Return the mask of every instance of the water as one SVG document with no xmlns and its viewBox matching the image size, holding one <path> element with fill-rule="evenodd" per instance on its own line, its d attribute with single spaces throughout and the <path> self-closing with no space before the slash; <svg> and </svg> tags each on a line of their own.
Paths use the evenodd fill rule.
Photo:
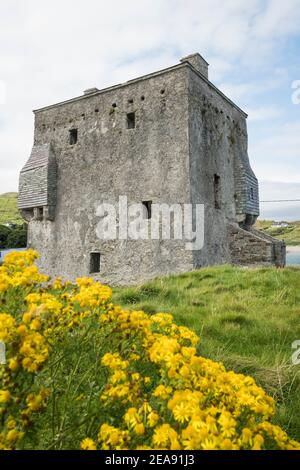
<svg viewBox="0 0 300 470">
<path fill-rule="evenodd" d="M 288 252 L 288 247 L 287 250 L 287 255 L 286 257 L 287 261 L 287 265 L 300 265 L 300 249 L 299 247 L 299 251 Z"/>
</svg>

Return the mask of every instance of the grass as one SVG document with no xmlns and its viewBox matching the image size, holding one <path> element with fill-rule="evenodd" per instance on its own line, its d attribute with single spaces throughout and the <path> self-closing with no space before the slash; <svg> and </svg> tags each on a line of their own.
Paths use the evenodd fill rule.
<svg viewBox="0 0 300 470">
<path fill-rule="evenodd" d="M 188 326 L 197 332 L 201 339 L 198 352 L 202 355 L 217 361 L 222 361 L 228 369 L 253 376 L 257 382 L 277 401 L 278 409 L 275 422 L 286 429 L 290 436 L 300 439 L 300 366 L 292 365 L 292 343 L 296 340 L 300 340 L 300 268 L 287 268 L 280 270 L 273 268 L 246 269 L 227 266 L 202 269 L 189 273 L 157 279 L 140 287 L 115 288 L 112 301 L 130 309 L 142 309 L 151 314 L 158 312 L 172 312 L 177 323 Z"/>
<path fill-rule="evenodd" d="M 294 246 L 300 245 L 300 221 L 290 222 L 288 227 L 273 227 L 274 221 L 264 220 L 259 220 L 256 225 L 258 229 L 262 230 L 270 235 L 285 241 L 287 245 Z"/>
<path fill-rule="evenodd" d="M 23 224 L 24 222 L 19 213 L 17 206 L 17 201 L 18 193 L 6 193 L 1 195 L 0 196 L 0 224 L 10 223 L 19 224 Z"/>
</svg>

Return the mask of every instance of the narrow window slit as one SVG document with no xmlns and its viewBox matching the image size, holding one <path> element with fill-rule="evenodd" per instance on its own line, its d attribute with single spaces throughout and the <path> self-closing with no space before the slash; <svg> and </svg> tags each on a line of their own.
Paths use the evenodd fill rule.
<svg viewBox="0 0 300 470">
<path fill-rule="evenodd" d="M 216 174 L 214 176 L 214 204 L 216 209 L 220 209 L 221 207 L 221 195 L 220 180 L 220 176 Z"/>
<path fill-rule="evenodd" d="M 98 252 L 94 252 L 90 254 L 90 274 L 100 273 L 100 268 L 101 254 Z"/>
<path fill-rule="evenodd" d="M 69 141 L 70 145 L 75 145 L 77 143 L 78 139 L 78 130 L 76 129 L 71 129 L 69 132 Z"/>
<path fill-rule="evenodd" d="M 135 127 L 135 114 L 134 112 L 132 113 L 128 113 L 127 116 L 127 128 L 130 129 L 134 129 Z"/>
<path fill-rule="evenodd" d="M 144 218 L 147 219 L 151 219 L 152 215 L 152 201 L 142 201 L 142 202 L 144 209 Z"/>
</svg>

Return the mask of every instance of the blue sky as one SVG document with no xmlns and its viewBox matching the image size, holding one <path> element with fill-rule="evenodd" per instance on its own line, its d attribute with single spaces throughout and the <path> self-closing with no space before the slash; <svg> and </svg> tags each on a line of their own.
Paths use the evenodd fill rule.
<svg viewBox="0 0 300 470">
<path fill-rule="evenodd" d="M 292 103 L 293 82 L 300 81 L 300 0 L 184 0 L 147 0 L 115 1 L 87 0 L 83 3 L 76 0 L 43 2 L 35 0 L 1 0 L 0 23 L 0 193 L 17 190 L 18 173 L 30 152 L 33 136 L 33 109 L 81 94 L 85 88 L 96 86 L 100 88 L 125 81 L 134 77 L 178 63 L 180 58 L 190 53 L 199 52 L 210 62 L 209 74 L 211 81 L 215 84 L 248 113 L 249 153 L 252 165 L 259 179 L 262 199 L 300 199 L 300 104 Z M 300 203 L 261 204 L 262 216 L 280 219 L 300 219 Z"/>
</svg>

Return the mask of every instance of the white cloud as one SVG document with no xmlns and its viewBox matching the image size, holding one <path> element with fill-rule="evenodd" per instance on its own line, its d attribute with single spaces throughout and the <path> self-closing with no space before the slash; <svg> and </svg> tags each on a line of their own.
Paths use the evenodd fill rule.
<svg viewBox="0 0 300 470">
<path fill-rule="evenodd" d="M 257 87 L 257 83 L 241 83 L 237 84 L 225 83 L 221 83 L 219 86 L 220 90 L 227 96 L 232 100 L 238 102 L 243 98 L 248 98 L 253 95 L 258 93 Z"/>
<path fill-rule="evenodd" d="M 278 128 L 273 128 L 271 135 L 254 143 L 250 143 L 249 153 L 254 164 L 254 168 L 259 179 L 269 179 L 271 177 L 279 181 L 290 183 L 292 181 L 300 183 L 300 121 L 290 122 Z"/>
<path fill-rule="evenodd" d="M 266 107 L 263 106 L 256 108 L 251 108 L 245 107 L 245 111 L 248 115 L 248 121 L 262 121 L 269 120 L 277 118 L 282 115 L 282 111 L 281 109 L 277 107 L 265 106 Z"/>
<path fill-rule="evenodd" d="M 6 88 L 6 83 L 4 81 L 0 80 L 0 105 L 1 105 L 5 104 L 7 95 Z"/>
<path fill-rule="evenodd" d="M 296 159 L 300 162 L 300 120 L 295 122 L 290 122 L 277 129 L 277 132 L 273 134 L 273 135 L 258 142 L 252 147 L 252 152 L 259 154 L 264 154 L 271 158 L 275 158 L 284 157 L 287 159 Z M 295 165 L 295 170 L 300 172 L 300 166 L 298 162 L 298 169 Z"/>
<path fill-rule="evenodd" d="M 218 82 L 223 79 L 224 76 L 229 74 L 233 69 L 234 67 L 232 63 L 231 64 L 229 60 L 226 60 L 220 57 L 214 56 L 216 57 L 210 57 L 209 62 L 209 76 L 211 81 L 214 82 Z"/>
<path fill-rule="evenodd" d="M 287 203 L 281 202 L 279 203 L 275 203 L 269 204 L 261 203 L 260 208 L 260 219 L 274 220 L 281 221 L 300 221 L 300 202 L 295 202 Z"/>
<path fill-rule="evenodd" d="M 287 0 L 283 3 L 276 0 L 228 0 L 224 2 L 216 0 L 137 0 L 108 2 L 103 0 L 71 0 L 44 2 L 37 0 L 2 0 L 0 22 L 0 81 L 7 83 L 7 103 L 0 105 L 0 192 L 16 189 L 19 169 L 28 156 L 32 142 L 33 109 L 77 95 L 90 86 L 104 87 L 176 63 L 184 55 L 198 51 L 210 62 L 214 80 L 223 80 L 229 96 L 235 100 L 256 94 L 261 80 L 267 86 L 260 76 L 255 83 L 231 85 L 230 73 L 242 67 L 256 66 L 277 67 L 279 47 L 289 35 L 298 33 L 300 18 L 299 0 Z"/>
<path fill-rule="evenodd" d="M 285 200 L 300 199 L 300 183 L 294 182 L 285 183 L 281 181 L 262 180 L 260 183 L 260 196 L 262 201 L 279 200 Z"/>
<path fill-rule="evenodd" d="M 278 0 L 268 0 L 266 8 L 258 18 L 257 16 L 255 28 L 258 37 L 263 38 L 268 40 L 270 37 L 275 36 L 274 31 L 279 36 L 299 32 L 299 27 L 300 7 L 299 0 L 290 0 L 286 1 Z"/>
<path fill-rule="evenodd" d="M 261 214 L 260 219 L 288 220 L 300 220 L 300 202 L 296 201 L 292 203 L 292 200 L 300 199 L 300 183 L 283 183 L 279 181 L 270 181 L 264 180 L 260 182 L 260 195 L 261 201 L 287 201 L 285 202 L 270 202 L 272 203 L 261 202 L 260 208 Z"/>
<path fill-rule="evenodd" d="M 251 100 L 256 96 L 260 95 L 266 92 L 271 92 L 277 89 L 283 85 L 287 80 L 287 71 L 280 68 L 276 68 L 272 70 L 272 77 L 267 79 L 262 76 L 258 76 L 256 80 L 242 83 L 238 83 L 224 82 L 219 84 L 219 88 L 229 97 L 233 100 L 238 102 L 242 100 L 245 102 L 249 102 Z"/>
</svg>

